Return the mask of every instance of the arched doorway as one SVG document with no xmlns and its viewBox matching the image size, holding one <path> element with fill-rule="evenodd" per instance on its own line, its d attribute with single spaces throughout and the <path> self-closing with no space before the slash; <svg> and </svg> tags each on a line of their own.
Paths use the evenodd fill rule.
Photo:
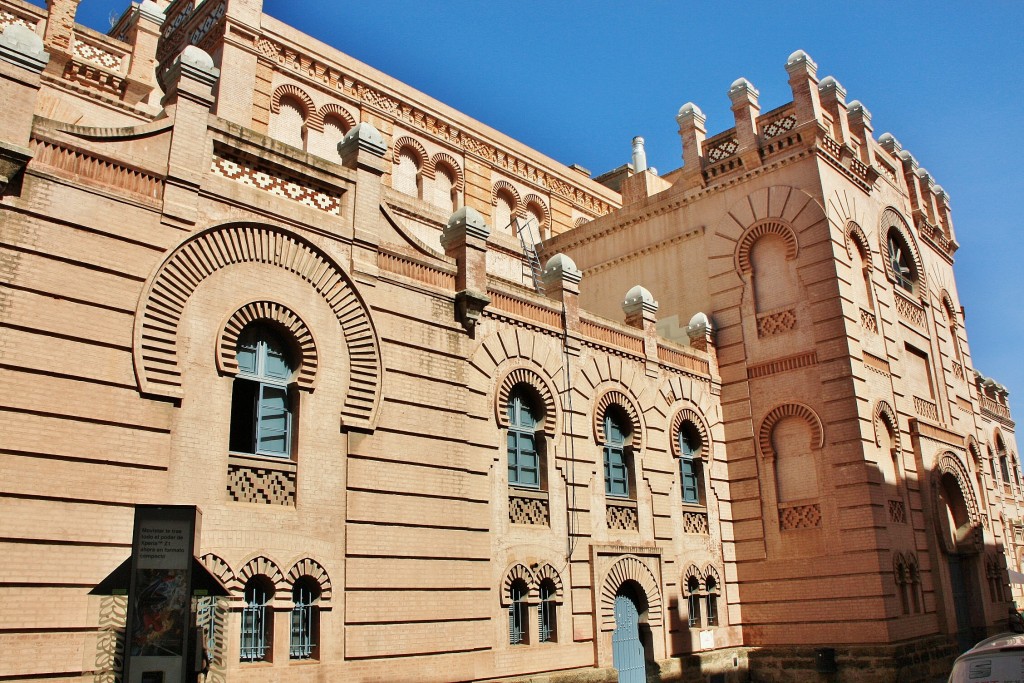
<svg viewBox="0 0 1024 683">
<path fill-rule="evenodd" d="M 646 665 L 650 630 L 647 624 L 648 604 L 642 587 L 634 581 L 625 581 L 616 592 L 614 610 L 615 628 L 612 635 L 613 666 L 618 670 L 618 683 L 644 683 L 646 679 Z"/>
<path fill-rule="evenodd" d="M 979 636 L 974 626 L 975 617 L 972 613 L 978 609 L 982 599 L 976 588 L 975 576 L 977 553 L 976 535 L 969 508 L 958 478 L 952 471 L 946 471 L 941 474 L 938 487 L 940 526 L 947 557 L 952 603 L 955 615 L 956 638 L 959 649 L 965 651 L 975 644 Z"/>
</svg>

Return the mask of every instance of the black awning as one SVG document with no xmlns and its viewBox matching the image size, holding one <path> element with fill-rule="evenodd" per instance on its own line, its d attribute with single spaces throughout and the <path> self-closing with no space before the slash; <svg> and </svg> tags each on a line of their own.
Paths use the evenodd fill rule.
<svg viewBox="0 0 1024 683">
<path fill-rule="evenodd" d="M 131 584 L 131 557 L 129 557 L 90 591 L 89 595 L 127 595 Z M 199 560 L 193 557 L 192 562 L 192 586 L 193 592 L 212 596 L 225 597 L 229 595 L 229 591 L 216 576 L 211 573 Z"/>
</svg>

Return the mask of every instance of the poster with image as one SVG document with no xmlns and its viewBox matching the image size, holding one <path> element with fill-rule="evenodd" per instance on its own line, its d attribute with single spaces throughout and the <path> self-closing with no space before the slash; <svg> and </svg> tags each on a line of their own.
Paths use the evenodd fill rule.
<svg viewBox="0 0 1024 683">
<path fill-rule="evenodd" d="M 189 613 L 187 589 L 188 570 L 174 569 L 139 569 L 137 576 L 137 592 L 131 615 L 132 622 L 130 650 L 132 656 L 183 656 L 184 637 L 186 626 L 186 617 Z"/>
</svg>

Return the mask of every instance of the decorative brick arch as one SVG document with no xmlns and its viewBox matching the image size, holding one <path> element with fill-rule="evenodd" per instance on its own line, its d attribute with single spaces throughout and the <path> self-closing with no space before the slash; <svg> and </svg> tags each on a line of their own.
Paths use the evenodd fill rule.
<svg viewBox="0 0 1024 683">
<path fill-rule="evenodd" d="M 769 458 L 774 458 L 774 450 L 771 443 L 771 434 L 774 427 L 781 419 L 788 417 L 798 417 L 806 421 L 812 430 L 812 441 L 810 445 L 811 449 L 821 449 L 824 444 L 824 436 L 822 424 L 816 413 L 808 406 L 798 403 L 788 403 L 773 408 L 762 421 L 760 426 L 758 442 L 763 456 Z"/>
<path fill-rule="evenodd" d="M 706 567 L 703 573 L 703 578 L 702 585 L 705 590 L 709 590 L 708 585 L 708 579 L 714 579 L 715 590 L 721 592 L 722 590 L 722 584 L 719 572 L 714 566 L 709 564 Z"/>
<path fill-rule="evenodd" d="M 306 557 L 295 563 L 289 571 L 287 575 L 287 585 L 294 586 L 295 582 L 305 576 L 310 578 L 317 583 L 320 589 L 320 600 L 323 602 L 330 602 L 332 591 L 332 586 L 330 578 L 325 569 L 316 561 L 310 558 Z"/>
<path fill-rule="evenodd" d="M 965 440 L 965 446 L 979 472 L 984 472 L 984 456 L 980 445 L 976 438 L 972 435 L 968 435 Z"/>
<path fill-rule="evenodd" d="M 709 460 L 712 448 L 710 436 L 706 421 L 695 411 L 689 408 L 684 408 L 677 411 L 671 422 L 670 435 L 672 455 L 677 458 L 682 456 L 677 436 L 684 422 L 690 422 L 697 430 L 702 443 L 701 456 L 702 460 Z"/>
<path fill-rule="evenodd" d="M 638 411 L 633 401 L 623 392 L 615 389 L 611 389 L 602 394 L 595 404 L 594 417 L 594 432 L 597 443 L 603 445 L 606 441 L 604 431 L 604 422 L 605 414 L 609 406 L 615 405 L 621 408 L 626 416 L 631 428 L 631 438 L 629 446 L 636 450 L 643 449 L 643 428 Z"/>
<path fill-rule="evenodd" d="M 316 114 L 316 121 L 321 131 L 325 122 L 328 117 L 333 117 L 340 120 L 345 124 L 344 133 L 354 128 L 357 123 L 353 115 L 346 109 L 340 105 L 332 102 L 326 104 L 319 109 Z"/>
<path fill-rule="evenodd" d="M 532 205 L 536 207 L 539 211 L 541 222 L 537 229 L 547 227 L 550 223 L 550 212 L 544 199 L 538 195 L 532 193 L 525 196 L 522 201 L 525 209 Z"/>
<path fill-rule="evenodd" d="M 312 390 L 315 385 L 318 363 L 317 347 L 313 336 L 307 325 L 290 309 L 276 302 L 261 300 L 244 305 L 228 317 L 227 321 L 221 325 L 221 332 L 217 346 L 217 367 L 223 374 L 234 375 L 238 372 L 236 355 L 239 336 L 245 327 L 254 321 L 270 321 L 282 327 L 289 335 L 299 353 L 299 362 L 295 377 L 297 386 L 301 389 Z"/>
<path fill-rule="evenodd" d="M 892 267 L 888 249 L 888 236 L 891 230 L 895 230 L 904 246 L 908 251 L 916 282 L 915 293 L 923 298 L 927 291 L 926 275 L 917 245 L 909 225 L 900 212 L 891 206 L 883 211 L 880 220 L 879 238 L 883 264 L 887 278 L 893 283 L 897 282 Z"/>
<path fill-rule="evenodd" d="M 682 592 L 684 596 L 688 596 L 691 592 L 690 588 L 691 580 L 696 581 L 698 586 L 702 586 L 704 582 L 704 576 L 700 569 L 695 564 L 690 564 L 683 574 L 681 585 Z"/>
<path fill-rule="evenodd" d="M 517 214 L 521 211 L 522 201 L 520 195 L 514 186 L 510 182 L 503 180 L 498 180 L 492 185 L 491 200 L 491 205 L 496 206 L 499 193 L 503 191 L 508 193 L 514 200 L 512 208 L 513 215 Z"/>
<path fill-rule="evenodd" d="M 256 576 L 263 576 L 267 578 L 274 587 L 275 594 L 285 586 L 284 574 L 273 560 L 261 555 L 252 558 L 244 564 L 238 573 L 238 581 L 240 586 L 244 587 L 247 582 L 252 578 Z"/>
<path fill-rule="evenodd" d="M 594 219 L 586 217 L 579 217 L 574 220 L 573 225 L 575 227 L 580 227 Z"/>
<path fill-rule="evenodd" d="M 431 177 L 436 176 L 436 169 L 438 165 L 445 166 L 449 168 L 453 175 L 454 179 L 454 189 L 458 191 L 462 191 L 464 187 L 464 174 L 460 164 L 453 156 L 442 152 L 434 155 L 429 161 L 427 166 Z"/>
<path fill-rule="evenodd" d="M 274 91 L 271 100 L 271 113 L 276 114 L 280 113 L 280 106 L 282 98 L 291 98 L 296 100 L 301 103 L 304 109 L 303 117 L 307 125 L 313 128 L 317 110 L 313 101 L 309 95 L 300 87 L 289 83 L 278 86 Z"/>
<path fill-rule="evenodd" d="M 432 168 L 428 164 L 429 158 L 425 148 L 420 142 L 413 138 L 408 136 L 402 136 L 396 140 L 393 146 L 393 152 L 392 159 L 393 163 L 398 164 L 400 159 L 400 155 L 403 150 L 412 150 L 418 161 L 419 170 L 422 176 L 426 178 L 433 178 Z"/>
<path fill-rule="evenodd" d="M 855 221 L 849 221 L 846 230 L 846 248 L 849 258 L 853 258 L 853 249 L 859 248 L 861 254 L 865 262 L 869 267 L 873 267 L 873 253 L 868 239 L 862 228 Z"/>
<path fill-rule="evenodd" d="M 517 385 L 526 385 L 540 400 L 542 412 L 541 420 L 542 430 L 547 437 L 554 438 L 557 434 L 555 392 L 548 382 L 538 373 L 526 367 L 515 367 L 507 372 L 499 385 L 496 393 L 495 410 L 497 424 L 503 429 L 508 429 L 508 421 L 507 406 L 511 392 Z"/>
<path fill-rule="evenodd" d="M 203 230 L 188 237 L 167 255 L 150 278 L 141 296 L 135 319 L 133 359 L 139 390 L 143 394 L 183 398 L 177 336 L 186 303 L 202 281 L 215 272 L 239 263 L 261 263 L 284 269 L 306 282 L 323 297 L 336 316 L 346 342 L 350 365 L 350 384 L 341 412 L 343 426 L 374 428 L 381 397 L 382 365 L 379 343 L 366 304 L 362 301 L 350 279 L 336 262 L 317 247 L 296 234 L 272 226 L 248 224 L 231 224 Z"/>
<path fill-rule="evenodd" d="M 218 555 L 211 553 L 203 554 L 200 559 L 205 568 L 221 582 L 226 587 L 233 591 L 241 589 L 237 578 L 227 562 Z"/>
<path fill-rule="evenodd" d="M 942 476 L 949 473 L 956 481 L 967 508 L 970 521 L 972 525 L 977 526 L 981 523 L 977 501 L 968 471 L 958 456 L 952 452 L 947 451 L 939 459 L 936 465 L 932 483 L 937 492 Z"/>
<path fill-rule="evenodd" d="M 555 598 L 556 602 L 562 602 L 564 599 L 563 586 L 561 578 L 557 570 L 551 564 L 545 563 L 538 570 L 535 577 L 538 590 L 538 599 L 539 597 L 539 588 L 541 583 L 546 580 L 550 580 L 555 588 Z"/>
<path fill-rule="evenodd" d="M 948 291 L 944 288 L 940 293 L 939 297 L 942 302 L 945 315 L 950 325 L 954 326 L 958 325 L 958 317 L 956 309 L 951 296 Z"/>
<path fill-rule="evenodd" d="M 648 610 L 648 624 L 652 627 L 662 626 L 662 598 L 659 583 L 653 572 L 642 560 L 635 556 L 628 555 L 622 557 L 611 566 L 602 583 L 600 613 L 602 631 L 613 631 L 615 626 L 614 609 L 616 594 L 624 582 L 631 581 L 637 583 L 645 594 Z"/>
<path fill-rule="evenodd" d="M 518 580 L 522 580 L 526 585 L 528 589 L 528 594 L 532 597 L 536 595 L 537 591 L 536 587 L 537 583 L 533 574 L 528 567 L 520 563 L 516 563 L 506 572 L 502 583 L 501 596 L 501 606 L 507 606 L 511 604 L 511 588 L 513 583 Z"/>
<path fill-rule="evenodd" d="M 873 413 L 873 426 L 875 434 L 875 446 L 881 446 L 881 437 L 882 421 L 888 422 L 889 426 L 892 430 L 892 436 L 897 455 L 902 455 L 902 448 L 898 418 L 894 410 L 890 404 L 883 400 L 881 400 L 876 403 Z"/>
<path fill-rule="evenodd" d="M 785 257 L 787 261 L 795 259 L 798 253 L 798 242 L 795 232 L 787 223 L 777 219 L 767 219 L 756 223 L 746 230 L 737 243 L 736 252 L 736 266 L 742 274 L 747 275 L 752 274 L 752 265 L 750 261 L 750 251 L 756 241 L 766 235 L 776 235 L 782 238 L 786 246 Z"/>
</svg>

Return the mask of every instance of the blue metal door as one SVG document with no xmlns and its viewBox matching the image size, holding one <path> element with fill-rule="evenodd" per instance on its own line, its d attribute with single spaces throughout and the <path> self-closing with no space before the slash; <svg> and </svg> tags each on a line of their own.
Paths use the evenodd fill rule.
<svg viewBox="0 0 1024 683">
<path fill-rule="evenodd" d="M 643 648 L 639 634 L 639 616 L 637 606 L 631 598 L 625 595 L 617 595 L 614 608 L 615 628 L 612 638 L 613 654 L 613 665 L 618 671 L 618 683 L 645 683 L 645 660 Z"/>
<path fill-rule="evenodd" d="M 969 649 L 974 645 L 975 639 L 972 632 L 969 608 L 969 597 L 961 555 L 949 555 L 948 561 L 953 601 L 957 626 L 957 640 L 960 651 L 963 652 Z"/>
</svg>

